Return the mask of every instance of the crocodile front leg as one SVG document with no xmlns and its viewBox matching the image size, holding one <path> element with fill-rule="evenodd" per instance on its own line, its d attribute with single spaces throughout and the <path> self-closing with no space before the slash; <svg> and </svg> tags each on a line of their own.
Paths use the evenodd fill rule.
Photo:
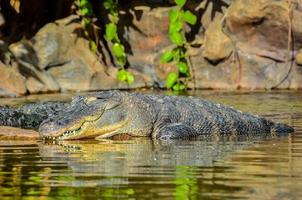
<svg viewBox="0 0 302 200">
<path fill-rule="evenodd" d="M 160 128 L 156 134 L 155 132 L 155 138 L 158 139 L 162 140 L 179 139 L 183 139 L 196 137 L 198 134 L 196 130 L 190 126 L 187 125 L 182 123 L 170 123 L 172 124 L 168 124 Z"/>
</svg>

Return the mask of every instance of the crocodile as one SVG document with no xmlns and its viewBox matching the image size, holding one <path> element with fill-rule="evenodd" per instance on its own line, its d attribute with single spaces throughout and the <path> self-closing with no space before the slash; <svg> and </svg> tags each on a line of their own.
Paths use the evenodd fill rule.
<svg viewBox="0 0 302 200">
<path fill-rule="evenodd" d="M 74 97 L 70 103 L 48 103 L 47 106 L 33 104 L 29 106 L 15 109 L 7 107 L 0 109 L 0 125 L 18 126 L 24 128 L 28 128 L 37 129 L 41 138 L 54 140 L 102 139 L 122 135 L 128 135 L 132 137 L 151 137 L 155 139 L 167 140 L 172 139 L 189 139 L 207 135 L 232 135 L 236 136 L 254 134 L 284 134 L 294 132 L 293 128 L 285 124 L 274 122 L 265 118 L 248 113 L 242 112 L 233 108 L 198 98 L 182 96 L 151 95 L 139 93 L 132 93 L 112 90 L 110 91 L 102 91 Z M 25 120 L 7 120 L 14 116 L 21 116 L 25 119 L 31 119 L 31 123 Z"/>
</svg>

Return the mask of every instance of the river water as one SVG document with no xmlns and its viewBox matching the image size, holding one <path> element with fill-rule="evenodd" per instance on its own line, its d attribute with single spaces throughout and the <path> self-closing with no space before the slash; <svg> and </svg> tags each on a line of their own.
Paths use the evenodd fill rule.
<svg viewBox="0 0 302 200">
<path fill-rule="evenodd" d="M 302 199 L 302 93 L 282 91 L 272 92 L 235 92 L 199 91 L 192 94 L 198 97 L 208 99 L 267 117 L 275 121 L 283 122 L 295 127 L 296 133 L 279 138 L 268 135 L 246 136 L 235 138 L 204 138 L 197 141 L 178 141 L 163 143 L 145 138 L 134 138 L 129 140 L 77 141 L 52 144 L 32 141 L 0 141 L 0 199 L 145 199 L 268 199 L 293 199 L 291 200 Z M 0 99 L 1 104 L 18 104 L 30 101 L 62 99 L 67 100 L 71 95 L 51 96 L 31 96 L 25 99 Z"/>
</svg>

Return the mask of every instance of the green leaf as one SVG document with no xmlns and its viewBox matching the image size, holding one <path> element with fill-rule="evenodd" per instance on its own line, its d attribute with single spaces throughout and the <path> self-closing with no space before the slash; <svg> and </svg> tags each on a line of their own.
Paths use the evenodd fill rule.
<svg viewBox="0 0 302 200">
<path fill-rule="evenodd" d="M 83 8 L 88 6 L 86 5 L 90 3 L 86 0 L 80 0 L 79 5 L 79 7 Z"/>
<path fill-rule="evenodd" d="M 134 76 L 129 72 L 127 72 L 127 83 L 130 84 L 134 82 Z"/>
<path fill-rule="evenodd" d="M 179 11 L 178 11 L 174 9 L 173 9 L 169 11 L 169 15 L 170 23 L 172 23 L 178 20 L 179 15 Z"/>
<path fill-rule="evenodd" d="M 89 14 L 89 9 L 86 7 L 84 7 L 84 8 L 80 10 L 81 14 L 81 15 L 86 16 Z"/>
<path fill-rule="evenodd" d="M 177 32 L 171 32 L 169 35 L 169 37 L 172 43 L 177 44 L 175 45 L 182 46 L 185 42 L 184 37 L 181 33 Z"/>
<path fill-rule="evenodd" d="M 169 89 L 170 88 L 177 82 L 178 78 L 178 74 L 177 74 L 173 72 L 172 72 L 168 74 L 166 82 L 166 87 Z"/>
<path fill-rule="evenodd" d="M 83 18 L 83 24 L 84 28 L 86 28 L 92 24 L 92 20 L 89 18 Z"/>
<path fill-rule="evenodd" d="M 110 10 L 113 6 L 113 2 L 109 0 L 106 0 L 103 4 L 103 5 L 106 10 Z"/>
<path fill-rule="evenodd" d="M 124 69 L 121 69 L 118 71 L 117 78 L 119 81 L 124 81 L 128 83 L 129 84 L 130 84 L 134 82 L 134 77 L 131 73 Z"/>
<path fill-rule="evenodd" d="M 161 54 L 160 58 L 160 62 L 163 63 L 168 63 L 172 61 L 173 57 L 173 52 L 171 51 L 166 51 L 168 52 L 163 52 L 165 53 Z"/>
<path fill-rule="evenodd" d="M 175 48 L 173 51 L 173 57 L 174 61 L 179 62 L 180 56 L 180 52 L 179 48 Z"/>
<path fill-rule="evenodd" d="M 186 55 L 183 49 L 179 49 L 179 57 L 181 58 L 185 58 L 186 56 Z"/>
<path fill-rule="evenodd" d="M 126 62 L 126 56 L 125 55 L 121 57 L 117 57 L 116 59 L 118 60 L 116 60 L 118 65 L 123 66 L 121 67 L 125 66 Z"/>
<path fill-rule="evenodd" d="M 119 43 L 114 43 L 112 47 L 112 52 L 117 58 L 121 57 L 125 57 L 125 50 L 123 45 Z"/>
<path fill-rule="evenodd" d="M 195 25 L 197 21 L 197 17 L 191 12 L 189 11 L 185 11 L 183 15 L 182 16 L 183 20 L 192 25 Z"/>
<path fill-rule="evenodd" d="M 175 3 L 179 6 L 181 7 L 185 5 L 184 4 L 186 3 L 186 0 L 175 0 Z"/>
<path fill-rule="evenodd" d="M 112 41 L 116 36 L 117 32 L 117 28 L 116 24 L 112 23 L 110 23 L 106 25 L 105 36 L 108 41 Z"/>
<path fill-rule="evenodd" d="M 119 81 L 126 81 L 128 76 L 128 72 L 124 69 L 122 69 L 118 71 L 117 78 Z"/>
<path fill-rule="evenodd" d="M 180 72 L 184 74 L 186 74 L 188 71 L 188 67 L 187 63 L 183 62 L 179 62 L 177 65 Z"/>
<path fill-rule="evenodd" d="M 97 45 L 94 41 L 91 40 L 89 43 L 90 48 L 92 52 L 97 53 L 98 50 Z"/>
<path fill-rule="evenodd" d="M 183 24 L 182 21 L 178 20 L 175 21 L 170 23 L 169 27 L 169 31 L 170 33 L 175 32 L 179 32 L 182 28 Z"/>
<path fill-rule="evenodd" d="M 185 90 L 186 87 L 185 86 L 183 83 L 176 83 L 173 87 L 172 89 L 175 91 L 181 91 Z"/>
</svg>

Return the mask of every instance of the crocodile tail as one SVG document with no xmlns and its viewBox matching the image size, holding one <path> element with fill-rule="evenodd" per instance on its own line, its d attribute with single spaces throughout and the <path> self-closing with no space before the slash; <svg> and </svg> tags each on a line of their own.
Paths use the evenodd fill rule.
<svg viewBox="0 0 302 200">
<path fill-rule="evenodd" d="M 271 133 L 284 134 L 290 133 L 294 132 L 294 128 L 285 124 L 279 123 L 275 123 L 271 128 Z"/>
<path fill-rule="evenodd" d="M 0 106 L 0 126 L 9 126 L 22 128 L 29 129 L 37 129 L 39 125 L 42 121 L 43 119 L 40 115 L 36 114 L 27 114 L 20 111 L 16 109 L 5 106 Z"/>
</svg>

